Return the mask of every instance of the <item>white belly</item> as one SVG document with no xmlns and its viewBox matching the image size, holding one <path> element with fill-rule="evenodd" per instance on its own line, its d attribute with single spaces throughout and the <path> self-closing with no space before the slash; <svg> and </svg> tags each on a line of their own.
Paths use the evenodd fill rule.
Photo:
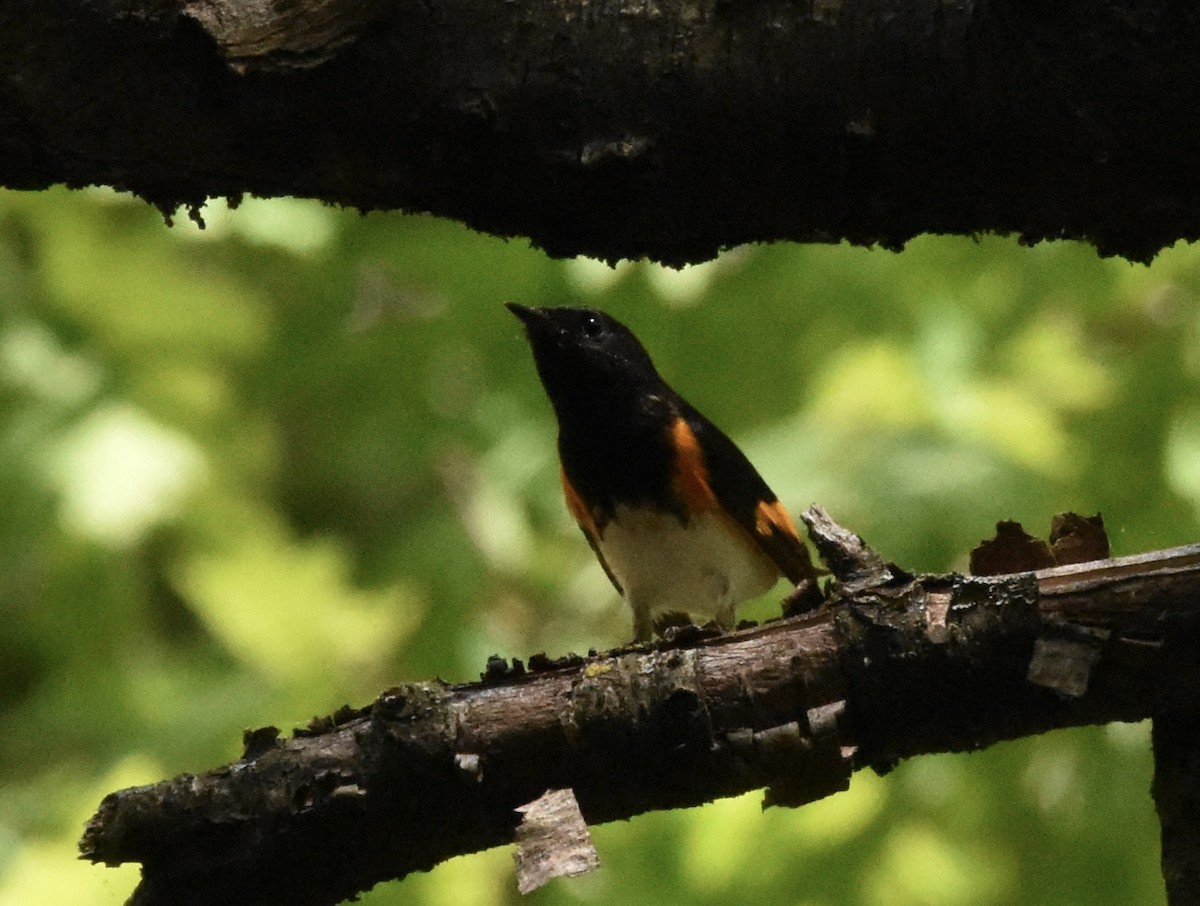
<svg viewBox="0 0 1200 906">
<path fill-rule="evenodd" d="M 715 616 L 719 622 L 732 623 L 735 605 L 768 591 L 778 578 L 780 572 L 768 556 L 756 548 L 749 538 L 740 537 L 730 530 L 737 526 L 716 513 L 703 514 L 683 525 L 676 517 L 652 510 L 621 508 L 605 527 L 598 544 L 609 567 L 624 591 L 624 596 L 634 610 L 635 619 L 656 611 L 678 611 Z"/>
</svg>

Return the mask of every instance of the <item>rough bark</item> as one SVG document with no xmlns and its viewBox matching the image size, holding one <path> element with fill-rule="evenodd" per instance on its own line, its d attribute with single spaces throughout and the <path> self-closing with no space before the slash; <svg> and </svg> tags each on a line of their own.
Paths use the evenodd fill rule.
<svg viewBox="0 0 1200 906">
<path fill-rule="evenodd" d="M 558 662 L 534 659 L 530 671 L 497 662 L 479 683 L 461 686 L 427 683 L 392 689 L 366 708 L 344 711 L 284 741 L 271 728 L 248 735 L 246 756 L 225 768 L 112 794 L 103 801 L 81 844 L 85 857 L 103 863 L 142 862 L 144 878 L 133 902 L 145 906 L 204 904 L 331 904 L 380 882 L 513 839 L 520 808 L 550 789 L 571 789 L 588 823 L 604 822 L 766 787 L 767 804 L 798 805 L 843 789 L 859 767 L 885 770 L 901 759 L 932 752 L 969 750 L 1054 728 L 1195 712 L 1200 702 L 1200 546 L 1002 577 L 909 576 L 810 513 L 805 517 L 840 582 L 829 602 L 816 612 L 716 637 L 682 637 L 656 649 L 637 648 Z M 1174 751 L 1195 745 L 1189 736 Z"/>
<path fill-rule="evenodd" d="M 609 259 L 647 255 L 676 264 L 710 257 L 721 247 L 757 240 L 849 241 L 897 247 L 919 233 L 1016 233 L 1026 241 L 1065 237 L 1089 239 L 1102 251 L 1145 261 L 1162 247 L 1200 233 L 1200 10 L 1184 0 L 1090 0 L 1049 5 L 1015 0 L 620 0 L 525 0 L 516 4 L 481 0 L 0 0 L 0 184 L 18 188 L 101 183 L 136 193 L 168 212 L 211 196 L 296 195 L 359 208 L 430 211 L 503 236 L 526 236 L 555 255 L 585 253 Z"/>
</svg>

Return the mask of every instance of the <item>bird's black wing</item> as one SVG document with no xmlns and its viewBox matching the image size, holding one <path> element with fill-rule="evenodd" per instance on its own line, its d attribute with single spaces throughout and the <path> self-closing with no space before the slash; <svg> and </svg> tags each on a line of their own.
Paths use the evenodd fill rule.
<svg viewBox="0 0 1200 906">
<path fill-rule="evenodd" d="M 816 582 L 817 574 L 808 549 L 800 537 L 789 513 L 752 464 L 732 440 L 691 405 L 680 399 L 681 415 L 687 422 L 702 452 L 709 485 L 720 506 L 735 519 L 779 568 L 782 574 L 795 585 L 806 578 Z"/>
<path fill-rule="evenodd" d="M 598 537 L 599 530 L 594 517 L 563 469 L 560 473 L 561 481 L 568 510 L 577 523 L 607 576 L 619 594 L 624 595 L 623 588 L 612 571 L 600 548 Z"/>
</svg>

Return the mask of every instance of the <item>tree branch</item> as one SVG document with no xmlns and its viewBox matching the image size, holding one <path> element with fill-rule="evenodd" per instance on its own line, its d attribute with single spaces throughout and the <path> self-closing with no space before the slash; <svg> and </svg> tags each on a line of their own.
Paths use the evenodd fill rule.
<svg viewBox="0 0 1200 906">
<path fill-rule="evenodd" d="M 555 255 L 649 256 L 673 263 L 708 259 L 721 247 L 757 240 L 849 241 L 897 247 L 923 232 L 1019 234 L 1025 241 L 1067 237 L 1090 239 L 1103 252 L 1145 261 L 1167 244 L 1200 236 L 1200 128 L 1200 14 L 1188 3 L 1094 0 L 1049 6 L 1012 0 L 815 0 L 811 2 L 700 0 L 609 3 L 369 0 L 0 0 L 0 184 L 25 189 L 98 183 L 132 191 L 168 212 L 213 196 L 297 195 L 365 209 L 430 211 L 503 236 L 524 235 Z"/>
<path fill-rule="evenodd" d="M 1182 905 L 1200 903 L 1200 709 L 1171 712 L 1155 718 L 1153 729 L 1155 772 L 1153 790 L 1161 827 L 1161 864 L 1169 903 Z"/>
<path fill-rule="evenodd" d="M 1054 728 L 1176 714 L 1200 705 L 1200 546 L 1003 577 L 907 576 L 809 514 L 819 548 L 841 547 L 841 557 L 826 556 L 843 581 L 826 606 L 813 613 L 727 634 L 554 662 L 534 657 L 530 671 L 494 662 L 480 684 L 416 684 L 390 690 L 368 707 L 344 711 L 280 741 L 273 728 L 248 735 L 246 756 L 222 769 L 110 794 L 101 805 L 80 843 L 86 858 L 102 863 L 142 862 L 144 879 L 132 901 L 142 906 L 251 903 L 328 904 L 455 856 L 510 842 L 520 817 L 516 809 L 552 789 L 572 789 L 589 824 L 767 787 L 767 804 L 800 805 L 845 788 L 853 771 L 868 766 L 883 770 L 914 754 L 968 750 Z"/>
</svg>

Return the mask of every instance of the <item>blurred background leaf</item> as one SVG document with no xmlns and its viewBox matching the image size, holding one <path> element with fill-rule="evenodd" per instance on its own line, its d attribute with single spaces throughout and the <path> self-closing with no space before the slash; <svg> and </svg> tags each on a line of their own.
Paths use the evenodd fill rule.
<svg viewBox="0 0 1200 906">
<path fill-rule="evenodd" d="M 1026 248 L 1004 239 L 922 238 L 901 254 L 845 247 L 750 247 L 679 272 L 648 265 L 549 260 L 536 251 L 429 218 L 354 214 L 290 199 L 209 205 L 203 232 L 181 216 L 171 230 L 147 207 L 106 190 L 0 195 L 0 808 L 0 904 L 123 902 L 137 871 L 89 867 L 74 858 L 81 823 L 109 789 L 214 766 L 239 755 L 240 730 L 272 723 L 289 728 L 408 679 L 473 680 L 491 652 L 514 656 L 604 648 L 627 639 L 631 623 L 559 500 L 551 418 L 518 326 L 500 302 L 594 304 L 631 323 L 674 385 L 739 440 L 793 511 L 816 501 L 909 569 L 954 570 L 998 519 L 1017 519 L 1042 534 L 1055 511 L 1103 512 L 1118 554 L 1195 541 L 1200 493 L 1200 249 L 1178 246 L 1141 268 L 1065 243 Z M 916 759 L 882 778 L 864 772 L 847 792 L 800 810 L 761 812 L 757 795 L 595 829 L 604 868 L 590 877 L 552 883 L 527 903 L 839 904 L 1154 904 L 1162 901 L 1146 727 L 1118 725 L 1021 740 L 977 754 Z M 468 906 L 517 902 L 510 853 L 500 850 L 459 859 L 363 896 L 364 903 Z M 780 590 L 746 610 L 761 619 L 776 609 Z"/>
</svg>

